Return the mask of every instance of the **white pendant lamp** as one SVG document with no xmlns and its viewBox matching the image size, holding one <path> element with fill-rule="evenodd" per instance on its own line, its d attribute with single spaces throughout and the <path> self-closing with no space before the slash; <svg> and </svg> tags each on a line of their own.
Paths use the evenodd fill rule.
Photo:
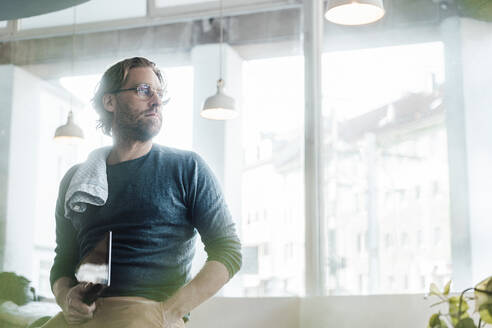
<svg viewBox="0 0 492 328">
<path fill-rule="evenodd" d="M 80 142 L 84 139 L 84 135 L 82 130 L 74 121 L 72 107 L 73 109 L 73 96 L 70 92 L 70 110 L 68 114 L 67 123 L 58 127 L 55 132 L 54 140 L 59 143 L 65 143 L 72 144 Z M 74 7 L 73 21 L 72 32 L 72 43 L 71 66 L 71 74 L 73 77 L 74 67 L 74 58 L 75 36 L 76 12 L 76 8 Z"/>
<path fill-rule="evenodd" d="M 361 25 L 376 22 L 384 16 L 385 12 L 383 4 L 383 0 L 328 0 L 325 14 L 325 18 L 330 22 L 342 25 Z"/>
<path fill-rule="evenodd" d="M 201 116 L 208 119 L 219 120 L 225 120 L 232 119 L 238 116 L 238 112 L 237 112 L 234 99 L 223 92 L 224 81 L 220 78 L 217 83 L 217 90 L 216 94 L 206 99 L 201 113 Z"/>
<path fill-rule="evenodd" d="M 220 70 L 219 79 L 217 82 L 217 91 L 215 95 L 208 97 L 205 101 L 201 112 L 201 116 L 208 119 L 217 120 L 227 120 L 232 119 L 238 116 L 238 112 L 236 108 L 236 104 L 234 99 L 223 92 L 223 90 L 225 83 L 222 77 L 222 72 L 223 32 L 223 25 L 222 0 L 220 2 L 220 47 L 219 60 Z"/>
<path fill-rule="evenodd" d="M 68 115 L 67 123 L 57 128 L 55 134 L 54 138 L 57 140 L 72 140 L 74 141 L 78 139 L 83 139 L 84 135 L 82 130 L 79 126 L 74 123 L 73 117 L 73 113 L 70 109 L 70 111 Z"/>
</svg>

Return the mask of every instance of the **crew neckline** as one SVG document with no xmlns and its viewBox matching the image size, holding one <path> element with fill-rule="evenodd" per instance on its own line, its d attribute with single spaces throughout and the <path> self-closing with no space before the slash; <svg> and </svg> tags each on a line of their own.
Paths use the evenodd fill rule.
<svg viewBox="0 0 492 328">
<path fill-rule="evenodd" d="M 142 160 L 149 156 L 150 154 L 154 149 L 154 144 L 152 144 L 152 146 L 150 150 L 145 154 L 141 156 L 134 159 L 132 159 L 114 164 L 106 164 L 107 167 L 116 167 L 125 164 L 127 164 L 141 160 Z"/>
</svg>

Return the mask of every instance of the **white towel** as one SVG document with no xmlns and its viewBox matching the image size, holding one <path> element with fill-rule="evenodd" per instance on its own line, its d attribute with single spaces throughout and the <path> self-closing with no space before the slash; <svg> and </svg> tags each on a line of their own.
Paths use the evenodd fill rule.
<svg viewBox="0 0 492 328">
<path fill-rule="evenodd" d="M 108 195 L 108 187 L 106 169 L 106 160 L 110 152 L 112 147 L 103 147 L 95 150 L 90 153 L 86 161 L 79 166 L 72 178 L 65 196 L 65 217 L 70 220 L 75 213 L 81 213 L 85 212 L 87 208 L 87 204 L 102 206 L 106 203 Z"/>
</svg>

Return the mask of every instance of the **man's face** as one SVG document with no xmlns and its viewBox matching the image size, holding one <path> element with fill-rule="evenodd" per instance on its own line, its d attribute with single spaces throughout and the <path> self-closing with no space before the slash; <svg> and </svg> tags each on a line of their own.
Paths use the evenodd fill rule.
<svg viewBox="0 0 492 328">
<path fill-rule="evenodd" d="M 159 133 L 162 125 L 162 101 L 155 92 L 153 96 L 148 98 L 139 96 L 136 90 L 130 90 L 114 94 L 114 111 L 113 130 L 118 137 L 125 139 L 144 142 L 150 140 Z M 153 90 L 160 89 L 161 85 L 157 76 L 150 67 L 138 67 L 129 70 L 127 81 L 120 89 L 133 88 L 140 84 L 148 84 Z"/>
</svg>

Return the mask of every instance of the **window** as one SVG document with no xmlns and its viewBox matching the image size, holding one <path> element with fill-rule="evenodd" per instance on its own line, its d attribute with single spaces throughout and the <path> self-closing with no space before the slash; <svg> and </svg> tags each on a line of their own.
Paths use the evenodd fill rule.
<svg viewBox="0 0 492 328">
<path fill-rule="evenodd" d="M 417 246 L 422 248 L 424 246 L 423 243 L 423 232 L 422 230 L 418 230 L 417 233 Z"/>
<path fill-rule="evenodd" d="M 421 187 L 419 186 L 415 186 L 415 198 L 416 200 L 420 199 L 421 193 Z"/>
<path fill-rule="evenodd" d="M 384 239 L 384 244 L 386 249 L 388 249 L 392 246 L 391 235 L 388 233 L 386 233 Z"/>
<path fill-rule="evenodd" d="M 284 259 L 286 262 L 292 260 L 294 256 L 294 244 L 291 242 L 289 242 L 284 245 Z"/>
<path fill-rule="evenodd" d="M 66 97 L 60 97 L 58 93 L 48 89 L 43 89 L 40 93 L 40 112 L 38 148 L 40 153 L 43 153 L 36 164 L 37 175 L 36 192 L 36 215 L 34 223 L 33 275 L 31 280 L 40 295 L 47 296 L 52 295 L 48 277 L 53 259 L 55 242 L 55 228 L 54 219 L 55 207 L 58 194 L 58 183 L 66 171 L 77 162 L 80 156 L 77 149 L 55 144 L 53 140 L 54 131 L 60 125 L 65 123 L 67 114 L 65 110 L 70 104 Z"/>
<path fill-rule="evenodd" d="M 253 226 L 253 222 L 243 219 L 242 236 L 242 245 L 247 247 L 260 243 L 269 252 L 260 252 L 258 261 L 259 265 L 257 275 L 245 275 L 244 279 L 248 279 L 248 295 L 290 296 L 303 294 L 304 276 L 304 229 L 302 149 L 304 100 L 303 95 L 303 57 L 283 57 L 257 60 L 245 61 L 243 69 L 243 97 L 244 101 L 241 113 L 243 134 L 242 141 L 245 157 L 245 163 L 242 176 L 242 205 L 243 217 L 248 217 L 249 212 L 263 218 L 258 225 Z M 279 283 L 278 278 L 283 281 L 288 283 Z"/>
<path fill-rule="evenodd" d="M 325 224 L 331 228 L 330 233 L 326 236 L 328 245 L 335 231 L 337 241 L 353 238 L 354 231 L 368 230 L 365 243 L 371 248 L 366 261 L 361 260 L 362 234 L 356 236 L 356 247 L 352 248 L 337 244 L 330 248 L 328 258 L 347 258 L 347 268 L 334 271 L 329 261 L 326 270 L 336 279 L 328 279 L 326 289 L 329 294 L 391 293 L 411 290 L 417 292 L 425 291 L 418 282 L 412 284 L 411 277 L 423 277 L 429 281 L 433 278 L 431 267 L 435 262 L 434 256 L 421 247 L 423 230 L 435 234 L 434 246 L 446 265 L 451 264 L 448 205 L 448 196 L 436 201 L 434 196 L 436 187 L 429 193 L 422 186 L 442 186 L 439 192 L 447 196 L 448 177 L 446 127 L 443 122 L 445 113 L 441 105 L 442 93 L 440 86 L 444 80 L 444 67 L 443 46 L 440 42 L 412 45 L 327 53 L 323 55 L 323 124 L 325 151 L 323 164 L 328 175 L 325 179 L 325 206 L 336 206 L 335 210 L 329 208 L 324 215 Z M 346 200 L 357 198 L 362 189 L 366 195 L 360 211 L 353 210 L 353 203 Z M 409 276 L 408 272 L 416 255 L 424 263 Z M 439 271 L 449 279 L 451 271 L 441 266 Z M 367 277 L 366 284 L 355 283 L 362 276 Z"/>
<path fill-rule="evenodd" d="M 261 256 L 266 257 L 270 255 L 270 245 L 268 243 L 264 243 L 260 248 L 261 252 L 260 253 Z"/>
<path fill-rule="evenodd" d="M 362 235 L 360 232 L 357 236 L 357 250 L 360 254 L 362 251 Z"/>
<path fill-rule="evenodd" d="M 435 227 L 434 230 L 433 235 L 434 233 L 434 246 L 438 246 L 441 242 L 442 236 L 442 229 L 439 227 Z"/>
<path fill-rule="evenodd" d="M 330 26 L 324 38 L 331 50 L 323 55 L 322 168 L 325 180 L 321 182 L 325 243 L 324 258 L 319 260 L 325 267 L 325 293 L 330 294 L 425 292 L 430 282 L 445 283 L 453 272 L 469 285 L 490 268 L 479 258 L 488 252 L 479 246 L 487 244 L 490 207 L 488 181 L 492 158 L 486 150 L 492 149 L 492 137 L 487 126 L 492 117 L 485 107 L 492 102 L 490 93 L 484 92 L 492 82 L 488 73 L 492 48 L 480 39 L 491 37 L 490 25 L 471 19 L 460 20 L 459 33 L 452 34 L 437 1 L 421 1 L 411 7 L 431 9 L 421 17 L 415 10 L 401 11 L 401 4 L 411 1 L 394 1 L 383 23 L 353 28 Z M 225 39 L 244 61 L 241 107 L 242 140 L 229 142 L 244 153 L 244 165 L 240 171 L 242 197 L 235 200 L 240 217 L 245 266 L 233 283 L 234 292 L 227 295 L 271 296 L 304 295 L 304 230 L 303 135 L 304 95 L 302 47 L 300 43 L 302 0 L 232 0 L 225 4 Z M 94 0 L 77 7 L 77 43 L 79 63 L 95 61 L 94 70 L 111 56 L 159 54 L 177 65 L 186 65 L 195 46 L 218 41 L 218 20 L 208 19 L 217 14 L 218 0 L 121 0 L 115 9 L 111 0 Z M 61 84 L 75 95 L 75 120 L 86 130 L 86 144 L 74 149 L 58 149 L 50 144 L 53 130 L 65 121 L 70 102 L 65 95 L 47 92 L 41 96 L 41 133 L 37 188 L 36 242 L 34 264 L 40 292 L 50 294 L 46 282 L 53 246 L 53 202 L 57 193 L 57 183 L 68 167 L 84 158 L 93 147 L 112 143 L 111 139 L 94 132 L 95 113 L 84 104 L 99 76 L 62 78 Z M 5 49 L 12 49 L 3 62 L 24 65 L 28 72 L 50 80 L 66 73 L 68 67 L 66 47 L 61 44 L 71 29 L 74 10 L 0 23 Z M 193 99 L 191 93 L 193 70 L 187 67 L 177 70 L 172 82 L 183 79 L 171 94 L 172 100 L 165 112 L 164 129 L 157 142 L 191 150 Z M 445 53 L 450 76 L 444 76 L 444 51 L 450 45 L 461 49 Z M 464 259 L 451 263 L 451 226 L 453 230 L 453 260 Z M 112 47 L 100 47 L 101 40 L 112 40 Z M 445 40 L 419 44 L 420 40 Z M 413 44 L 387 47 L 406 41 Z"/>
<path fill-rule="evenodd" d="M 253 246 L 255 247 L 244 247 L 242 248 L 243 260 L 243 265 L 241 269 L 241 272 L 245 274 L 258 274 L 258 255 L 259 251 L 257 246 Z"/>
<path fill-rule="evenodd" d="M 401 245 L 404 249 L 405 248 L 409 246 L 409 237 L 407 232 L 403 232 L 401 236 Z"/>
</svg>

